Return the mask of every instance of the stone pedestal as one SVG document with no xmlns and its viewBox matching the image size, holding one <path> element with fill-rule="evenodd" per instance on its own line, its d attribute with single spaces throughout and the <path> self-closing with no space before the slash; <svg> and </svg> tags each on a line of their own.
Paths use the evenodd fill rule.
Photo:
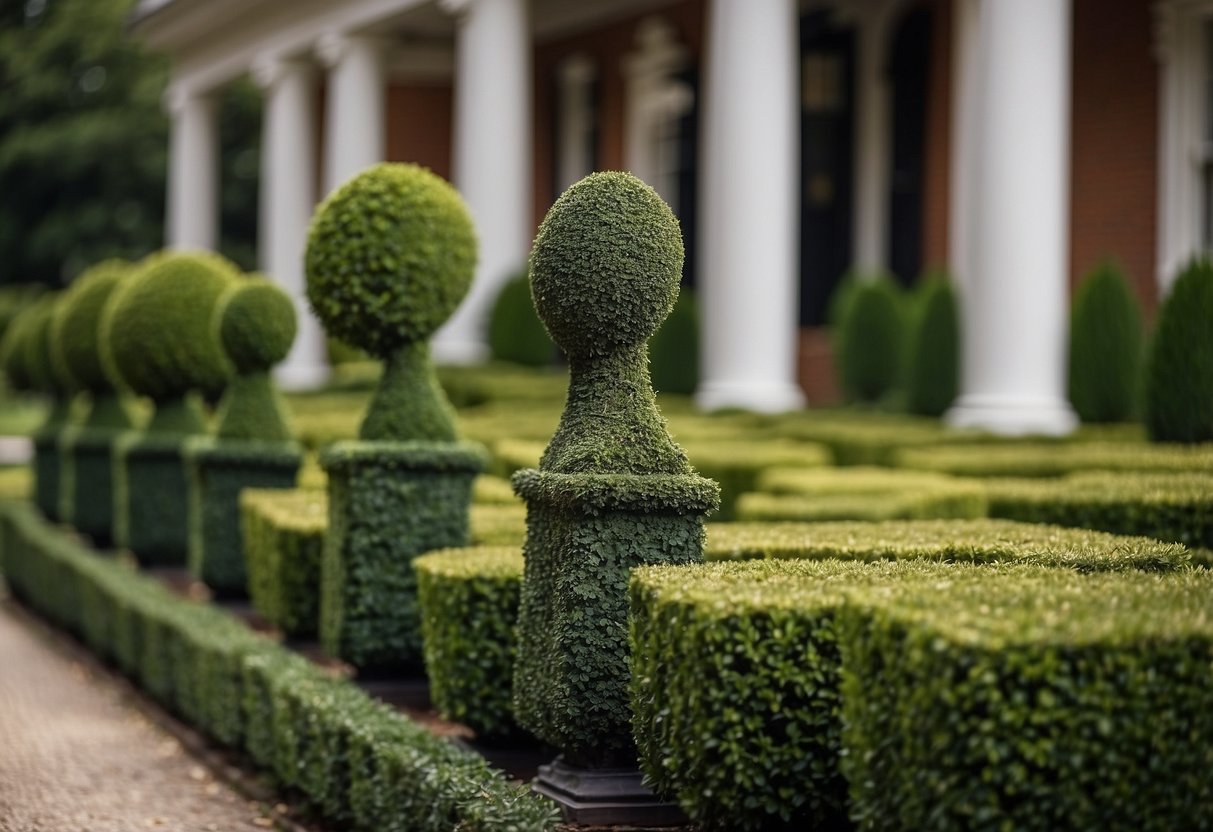
<svg viewBox="0 0 1213 832">
<path fill-rule="evenodd" d="M 293 488 L 302 459 L 301 449 L 294 443 L 243 441 L 224 441 L 209 437 L 192 437 L 183 447 L 190 488 L 188 558 L 191 574 L 208 585 L 218 597 L 244 597 L 248 594 L 247 577 L 239 503 L 240 492 L 246 488 Z"/>
<path fill-rule="evenodd" d="M 387 671 L 415 666 L 422 660 L 419 610 L 412 559 L 425 551 L 468 544 L 468 517 L 473 479 L 487 464 L 487 451 L 476 443 L 349 441 L 334 444 L 320 456 L 329 479 L 330 525 L 322 563 L 320 637 L 326 651 L 367 672 Z"/>
<path fill-rule="evenodd" d="M 584 768 L 569 764 L 560 756 L 550 764 L 541 766 L 532 787 L 534 791 L 553 800 L 560 808 L 564 822 L 582 825 L 673 826 L 688 823 L 687 818 L 676 804 L 661 801 L 643 782 L 643 774 L 636 768 Z"/>
</svg>

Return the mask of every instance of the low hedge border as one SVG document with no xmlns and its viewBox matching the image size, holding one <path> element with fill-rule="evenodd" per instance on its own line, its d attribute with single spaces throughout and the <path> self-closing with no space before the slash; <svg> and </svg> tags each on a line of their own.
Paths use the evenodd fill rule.
<svg viewBox="0 0 1213 832">
<path fill-rule="evenodd" d="M 179 598 L 120 562 L 101 556 L 43 521 L 27 503 L 0 504 L 0 564 L 15 595 L 128 672 L 155 698 L 221 742 L 244 749 L 258 765 L 271 768 L 282 783 L 299 787 L 314 806 L 359 832 L 418 830 L 445 832 L 456 828 L 473 832 L 549 830 L 556 826 L 552 805 L 511 783 L 474 753 L 460 749 L 301 658 L 250 631 L 218 609 Z"/>
<path fill-rule="evenodd" d="M 1213 444 L 1190 446 L 1168 445 L 1150 445 L 1143 442 L 1038 442 L 958 444 L 927 448 L 904 448 L 894 455 L 893 463 L 899 467 L 976 477 L 1057 477 L 1076 472 L 1097 470 L 1168 473 L 1191 472 L 1207 472 L 1213 469 Z"/>
<path fill-rule="evenodd" d="M 991 516 L 1023 521 L 1101 530 L 1119 534 L 1142 535 L 1195 547 L 1213 548 L 1213 473 L 1144 474 L 1138 473 L 1089 472 L 1072 474 L 1060 480 L 996 479 L 987 482 Z"/>
<path fill-rule="evenodd" d="M 248 571 L 248 589 L 253 606 L 264 619 L 290 637 L 306 638 L 318 635 L 319 591 L 324 540 L 328 527 L 328 501 L 325 492 L 314 490 L 247 489 L 240 494 L 240 505 L 245 555 Z"/>
<path fill-rule="evenodd" d="M 430 683 L 431 698 L 443 717 L 466 725 L 482 736 L 505 735 L 518 731 L 513 718 L 511 681 L 516 650 L 515 632 L 524 567 L 521 546 L 502 547 L 474 547 L 439 551 L 419 557 L 413 564 L 417 572 L 426 670 Z"/>
<path fill-rule="evenodd" d="M 915 559 L 985 563 L 1010 562 L 1071 568 L 1084 573 L 1138 569 L 1144 571 L 1168 571 L 1189 565 L 1191 555 L 1183 546 L 1139 537 L 1125 537 L 1096 531 L 1073 529 L 996 519 L 971 520 L 913 520 L 857 524 L 849 522 L 798 523 L 727 523 L 707 525 L 705 560 L 798 559 L 880 560 Z"/>
<path fill-rule="evenodd" d="M 739 520 L 774 521 L 880 520 L 941 518 L 961 519 L 986 517 L 988 504 L 985 489 L 981 483 L 938 474 L 859 466 L 821 470 L 792 468 L 771 469 L 760 475 L 756 483 L 757 492 L 743 494 L 737 502 L 736 515 Z"/>
</svg>

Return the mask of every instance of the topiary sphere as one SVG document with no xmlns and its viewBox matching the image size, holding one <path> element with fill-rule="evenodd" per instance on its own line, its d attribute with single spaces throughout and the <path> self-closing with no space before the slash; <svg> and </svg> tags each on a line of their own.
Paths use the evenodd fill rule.
<svg viewBox="0 0 1213 832">
<path fill-rule="evenodd" d="M 227 291 L 217 310 L 219 340 L 227 356 L 239 374 L 266 371 L 285 358 L 293 343 L 297 330 L 297 319 L 294 304 L 290 297 L 275 284 L 264 278 L 255 278 L 241 282 Z"/>
<path fill-rule="evenodd" d="M 52 358 L 63 371 L 70 375 L 81 389 L 97 394 L 102 394 L 113 390 L 112 382 L 105 372 L 99 346 L 101 317 L 106 303 L 121 282 L 133 275 L 135 267 L 127 261 L 114 259 L 98 263 L 81 274 L 66 291 L 56 310 L 51 324 Z"/>
<path fill-rule="evenodd" d="M 365 170 L 337 189 L 319 206 L 311 224 L 306 255 L 307 293 L 310 305 L 330 335 L 384 359 L 406 344 L 424 341 L 450 317 L 470 287 L 476 265 L 477 245 L 473 221 L 460 195 L 449 183 L 425 168 L 413 164 L 383 163 Z"/>
<path fill-rule="evenodd" d="M 677 297 L 684 255 L 678 220 L 656 192 L 630 173 L 604 172 L 587 176 L 567 189 L 549 210 L 536 237 L 530 259 L 531 286 L 537 310 L 554 340 L 571 357 L 606 355 L 645 344 L 669 314 Z"/>
<path fill-rule="evenodd" d="M 103 315 L 101 342 L 106 369 L 136 393 L 160 401 L 176 398 L 195 388 L 212 397 L 222 390 L 233 370 L 212 332 L 212 313 L 224 292 L 239 278 L 239 270 L 225 258 L 211 253 L 172 253 L 152 257 L 111 299 Z"/>
<path fill-rule="evenodd" d="M 72 379 L 57 368 L 51 358 L 51 324 L 62 293 L 54 292 L 43 296 L 31 306 L 21 346 L 24 354 L 24 366 L 33 389 L 54 393 L 63 392 L 72 387 Z"/>
<path fill-rule="evenodd" d="M 14 390 L 27 391 L 35 388 L 25 360 L 25 342 L 28 337 L 31 307 L 27 305 L 6 327 L 3 339 L 0 343 L 0 363 L 7 378 L 9 386 Z"/>
</svg>

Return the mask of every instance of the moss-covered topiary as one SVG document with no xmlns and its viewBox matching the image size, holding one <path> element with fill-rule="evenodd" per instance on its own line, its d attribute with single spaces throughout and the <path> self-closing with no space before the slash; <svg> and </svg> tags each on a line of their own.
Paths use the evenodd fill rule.
<svg viewBox="0 0 1213 832">
<path fill-rule="evenodd" d="M 81 425 L 65 432 L 61 439 L 60 516 L 100 545 L 109 545 L 113 526 L 112 458 L 113 442 L 119 434 L 135 425 L 101 360 L 101 323 L 106 304 L 134 273 L 134 265 L 122 260 L 106 260 L 81 273 L 66 291 L 54 314 L 51 325 L 52 361 L 90 397 L 88 413 Z"/>
<path fill-rule="evenodd" d="M 1083 422 L 1117 422 L 1130 420 L 1136 409 L 1143 354 L 1142 320 L 1139 306 L 1122 272 L 1112 263 L 1104 263 L 1087 276 L 1074 297 L 1070 324 L 1068 388 L 1070 402 Z"/>
<path fill-rule="evenodd" d="M 488 328 L 488 343 L 492 359 L 529 366 L 542 367 L 551 365 L 556 349 L 536 313 L 531 295 L 529 278 L 525 272 L 503 284 L 490 312 Z"/>
<path fill-rule="evenodd" d="M 310 229 L 306 257 L 308 301 L 330 335 L 386 361 L 385 373 L 359 434 L 365 440 L 452 440 L 455 436 L 453 412 L 435 378 L 428 354 L 427 340 L 454 311 L 470 286 L 476 263 L 476 238 L 470 214 L 454 187 L 427 169 L 413 164 L 383 163 L 368 169 L 333 192 L 318 208 Z"/>
<path fill-rule="evenodd" d="M 891 280 L 880 278 L 858 283 L 851 291 L 851 296 L 844 305 L 836 339 L 838 354 L 836 358 L 840 384 L 848 399 L 861 402 L 877 402 L 892 392 L 901 379 L 902 355 L 904 344 L 904 322 L 900 290 Z"/>
<path fill-rule="evenodd" d="M 51 407 L 43 424 L 33 433 L 35 485 L 34 491 L 35 503 L 45 516 L 53 520 L 59 519 L 62 458 L 59 449 L 60 436 L 70 426 L 72 415 L 72 394 L 75 388 L 73 381 L 52 359 L 52 321 L 63 294 L 55 292 L 43 295 L 22 314 L 18 339 L 12 346 L 21 352 L 20 367 L 30 388 L 49 395 Z"/>
<path fill-rule="evenodd" d="M 906 377 L 906 407 L 912 413 L 928 416 L 941 416 L 953 402 L 958 392 L 959 362 L 959 318 L 955 291 L 945 275 L 934 275 L 923 282 L 916 291 L 909 326 Z"/>
<path fill-rule="evenodd" d="M 470 216 L 457 192 L 441 178 L 414 164 L 378 164 L 337 189 L 318 209 L 310 229 L 306 259 L 309 301 L 329 334 L 385 360 L 384 374 L 361 427 L 359 442 L 340 442 L 325 451 L 320 460 L 327 471 L 332 522 L 323 558 L 320 633 L 325 649 L 363 670 L 418 665 L 421 659 L 420 621 L 412 559 L 426 550 L 467 544 L 471 486 L 488 457 L 481 446 L 457 442 L 453 410 L 439 385 L 429 358 L 428 337 L 449 317 L 470 286 L 476 260 L 476 240 Z"/>
<path fill-rule="evenodd" d="M 1159 313 L 1155 334 L 1148 357 L 1145 398 L 1147 427 L 1153 440 L 1193 443 L 1213 440 L 1213 298 L 1213 263 L 1202 258 L 1188 266 L 1176 280 Z"/>
<path fill-rule="evenodd" d="M 515 473 L 514 487 L 527 502 L 527 533 L 514 694 L 515 715 L 521 726 L 561 749 L 567 762 L 581 766 L 627 765 L 634 761 L 627 688 L 626 587 L 629 569 L 642 563 L 685 563 L 699 559 L 703 540 L 702 516 L 719 502 L 716 484 L 694 475 L 684 452 L 671 440 L 655 402 L 649 378 L 646 343 L 675 303 L 682 263 L 682 244 L 676 218 L 653 190 L 628 173 L 597 173 L 579 181 L 559 198 L 542 223 L 531 256 L 532 287 L 539 315 L 569 359 L 571 376 L 565 412 L 538 468 Z"/>
<path fill-rule="evenodd" d="M 700 327 L 698 306 L 692 292 L 683 288 L 669 316 L 653 336 L 650 345 L 650 362 L 653 385 L 657 392 L 689 395 L 695 392 L 699 381 L 699 347 Z"/>
</svg>

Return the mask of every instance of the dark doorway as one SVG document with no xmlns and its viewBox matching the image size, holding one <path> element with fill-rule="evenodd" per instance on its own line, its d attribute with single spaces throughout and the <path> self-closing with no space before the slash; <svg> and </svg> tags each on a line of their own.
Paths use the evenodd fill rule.
<svg viewBox="0 0 1213 832">
<path fill-rule="evenodd" d="M 800 18 L 801 114 L 800 325 L 817 327 L 825 323 L 828 300 L 852 261 L 852 215 L 853 207 L 855 30 L 838 26 L 831 11 L 811 11 Z"/>
<path fill-rule="evenodd" d="M 894 32 L 890 49 L 888 69 L 892 101 L 892 163 L 891 168 L 889 262 L 891 271 L 902 285 L 912 285 L 921 271 L 923 260 L 923 210 L 925 181 L 926 121 L 931 50 L 932 14 L 930 6 L 918 6 L 904 15 Z"/>
</svg>

